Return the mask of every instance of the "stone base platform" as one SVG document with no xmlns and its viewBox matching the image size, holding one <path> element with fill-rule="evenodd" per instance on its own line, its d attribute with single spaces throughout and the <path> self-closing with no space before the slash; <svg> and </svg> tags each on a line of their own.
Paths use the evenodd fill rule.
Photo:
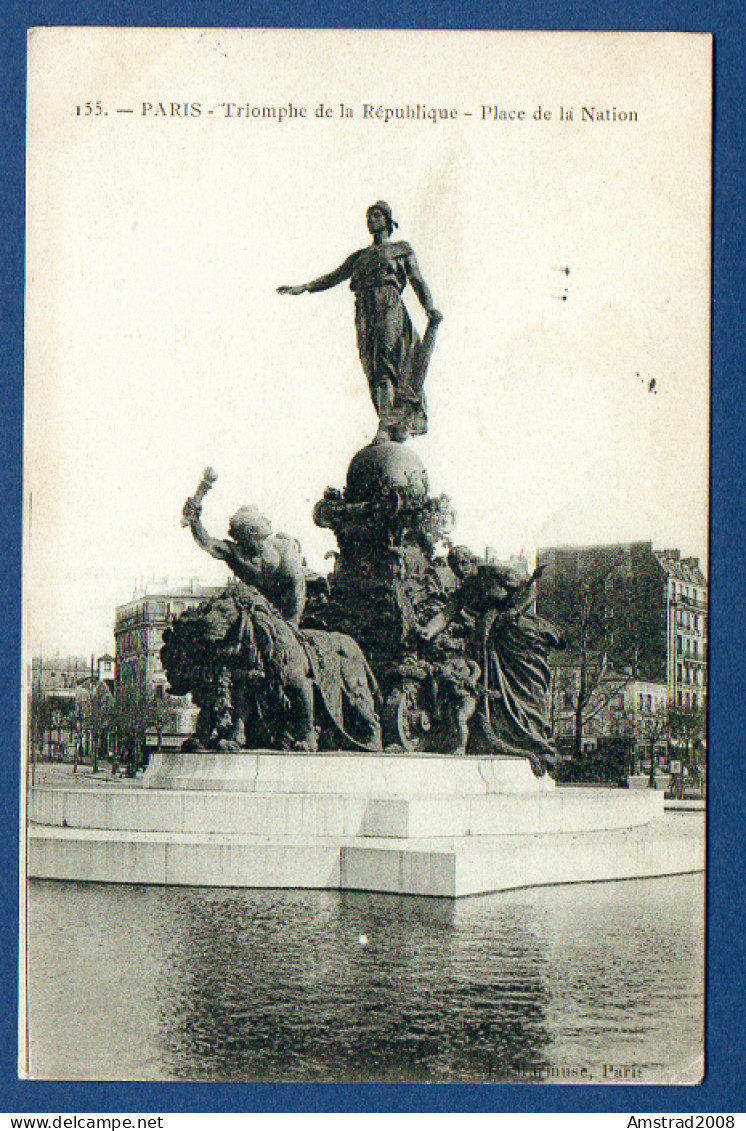
<svg viewBox="0 0 746 1131">
<path fill-rule="evenodd" d="M 379 797 L 427 795 L 518 794 L 553 792 L 557 786 L 547 774 L 537 779 L 526 759 L 502 757 L 473 758 L 433 754 L 406 754 L 330 752 L 293 754 L 276 751 L 259 750 L 236 753 L 206 752 L 156 752 L 142 780 L 142 787 L 147 789 L 236 791 L 254 793 L 325 793 L 371 795 Z"/>
<path fill-rule="evenodd" d="M 700 870 L 704 865 L 703 835 L 682 835 L 680 821 L 698 818 L 663 815 L 662 792 L 607 789 L 558 789 L 550 778 L 535 779 L 526 761 L 504 758 L 471 759 L 426 755 L 289 754 L 260 752 L 248 754 L 168 754 L 156 756 L 142 782 L 132 789 L 33 787 L 29 797 L 28 875 L 40 878 L 142 883 L 367 890 L 450 897 L 543 884 L 631 878 Z"/>
</svg>

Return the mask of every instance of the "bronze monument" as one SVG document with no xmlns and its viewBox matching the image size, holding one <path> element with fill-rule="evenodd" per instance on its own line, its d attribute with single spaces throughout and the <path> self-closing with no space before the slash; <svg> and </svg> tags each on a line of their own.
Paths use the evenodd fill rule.
<svg viewBox="0 0 746 1131">
<path fill-rule="evenodd" d="M 540 776 L 556 759 L 548 721 L 549 650 L 564 646 L 557 628 L 533 612 L 537 571 L 530 575 L 504 563 L 480 560 L 467 547 L 453 547 L 450 537 L 455 517 L 447 496 L 431 497 L 426 469 L 406 438 L 427 431 L 423 385 L 440 316 L 408 242 L 390 240 L 395 225 L 389 205 L 380 200 L 366 211 L 373 244 L 350 255 L 338 269 L 302 286 L 277 288 L 282 295 L 321 291 L 348 279 L 354 294 L 358 350 L 379 421 L 374 440 L 351 458 L 343 490 L 329 487 L 313 510 L 315 524 L 333 530 L 338 546 L 333 569 L 326 578 L 310 572 L 294 537 L 272 533 L 269 521 L 254 507 L 243 507 L 230 519 L 228 539 L 213 538 L 201 524 L 201 502 L 217 476 L 207 468 L 196 494 L 185 502 L 181 519 L 202 549 L 229 566 L 237 581 L 211 600 L 179 616 L 165 633 L 162 655 L 172 692 L 191 693 L 201 712 L 191 745 L 206 749 L 386 750 L 458 755 L 497 755 L 526 758 Z M 421 342 L 400 296 L 409 282 L 429 319 Z"/>
</svg>

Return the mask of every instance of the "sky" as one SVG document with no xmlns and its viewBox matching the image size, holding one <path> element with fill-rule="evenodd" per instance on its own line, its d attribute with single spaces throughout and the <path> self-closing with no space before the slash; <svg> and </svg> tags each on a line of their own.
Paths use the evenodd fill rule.
<svg viewBox="0 0 746 1131">
<path fill-rule="evenodd" d="M 202 509 L 206 528 L 221 537 L 237 507 L 255 502 L 279 529 L 298 537 L 310 565 L 322 571 L 335 538 L 312 524 L 311 510 L 327 486 L 342 487 L 350 458 L 372 438 L 377 424 L 355 345 L 353 297 L 346 285 L 316 295 L 278 296 L 277 285 L 308 282 L 368 242 L 364 210 L 376 199 L 387 199 L 444 317 L 427 378 L 430 432 L 409 442 L 428 467 L 432 494 L 447 493 L 458 515 L 454 538 L 481 553 L 488 544 L 503 558 L 549 545 L 644 540 L 706 559 L 709 446 L 710 42 L 706 36 L 580 33 L 306 32 L 52 28 L 31 33 L 28 163 L 25 634 L 32 654 L 111 652 L 114 612 L 143 583 L 222 582 L 225 568 L 201 552 L 180 524 L 181 507 L 209 463 L 219 476 Z M 386 120 L 385 110 L 410 106 L 443 114 Z M 410 289 L 404 298 L 420 332 L 425 318 Z M 596 111 L 616 108 L 617 121 L 595 120 Z M 284 121 L 260 112 L 285 109 Z"/>
</svg>

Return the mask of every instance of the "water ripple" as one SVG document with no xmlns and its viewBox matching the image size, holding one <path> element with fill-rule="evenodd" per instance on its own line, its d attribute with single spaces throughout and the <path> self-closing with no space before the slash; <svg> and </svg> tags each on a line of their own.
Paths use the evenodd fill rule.
<svg viewBox="0 0 746 1131">
<path fill-rule="evenodd" d="M 357 893 L 134 887 L 33 881 L 29 891 L 29 1010 L 32 1075 L 42 1078 L 433 1082 L 559 1079 L 562 1072 L 584 1067 L 598 1079 L 602 1064 L 638 1064 L 649 1082 L 664 1082 L 696 1059 L 702 1048 L 703 877 L 682 877 L 504 893 L 457 902 Z"/>
</svg>

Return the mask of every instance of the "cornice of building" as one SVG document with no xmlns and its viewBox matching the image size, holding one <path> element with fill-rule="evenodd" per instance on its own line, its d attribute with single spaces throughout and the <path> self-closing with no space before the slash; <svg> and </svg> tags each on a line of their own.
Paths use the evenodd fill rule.
<svg viewBox="0 0 746 1131">
<path fill-rule="evenodd" d="M 140 594 L 132 600 L 115 608 L 115 618 L 117 624 L 144 608 L 149 602 L 168 601 L 180 601 L 187 602 L 191 599 L 195 601 L 204 601 L 227 588 L 227 583 L 218 585 L 189 585 L 167 589 L 155 590 Z"/>
</svg>

